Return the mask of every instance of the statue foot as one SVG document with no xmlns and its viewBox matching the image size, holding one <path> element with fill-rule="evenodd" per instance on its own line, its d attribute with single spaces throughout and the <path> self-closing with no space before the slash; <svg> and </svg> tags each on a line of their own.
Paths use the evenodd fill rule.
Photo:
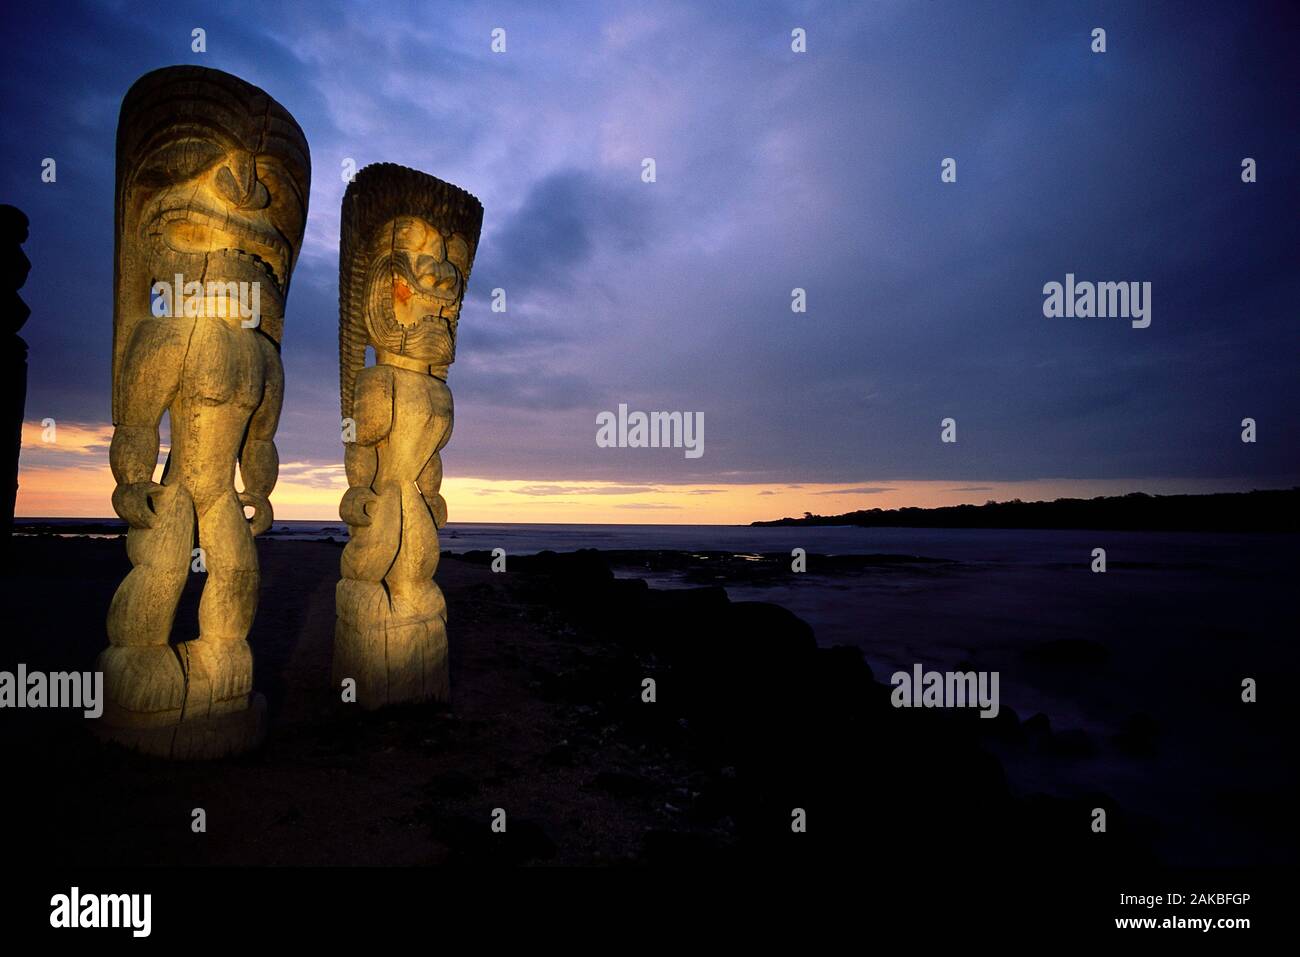
<svg viewBox="0 0 1300 957">
<path fill-rule="evenodd" d="M 100 720 L 109 725 L 140 728 L 172 725 L 179 721 L 186 697 L 185 676 L 175 650 L 168 645 L 136 646 L 114 645 L 104 650 L 97 659 L 96 670 L 104 672 L 105 710 Z"/>
<path fill-rule="evenodd" d="M 246 707 L 239 710 L 157 727 L 119 727 L 106 725 L 101 721 L 94 722 L 94 731 L 101 738 L 126 748 L 157 757 L 176 760 L 210 760 L 241 754 L 257 748 L 264 737 L 266 721 L 266 702 L 264 696 L 254 693 L 248 697 Z"/>
<path fill-rule="evenodd" d="M 401 702 L 437 701 L 445 703 L 450 701 L 447 635 L 445 613 L 411 618 L 409 607 L 393 608 L 380 584 L 343 579 L 336 588 L 337 613 L 332 676 L 337 689 L 349 678 L 355 683 L 356 701 L 366 711 Z M 430 592 L 430 601 L 441 601 L 441 592 Z"/>
<path fill-rule="evenodd" d="M 186 722 L 242 710 L 247 707 L 252 687 L 253 659 L 247 640 L 200 639 L 180 644 L 179 651 L 187 681 L 187 690 L 182 720 Z"/>
</svg>

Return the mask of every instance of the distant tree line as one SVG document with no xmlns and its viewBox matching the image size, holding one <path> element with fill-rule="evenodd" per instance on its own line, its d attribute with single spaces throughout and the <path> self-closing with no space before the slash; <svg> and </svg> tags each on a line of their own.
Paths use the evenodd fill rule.
<svg viewBox="0 0 1300 957">
<path fill-rule="evenodd" d="M 805 511 L 804 517 L 752 522 L 752 526 L 815 525 L 879 527 L 1157 530 L 1216 531 L 1264 531 L 1295 532 L 1300 529 L 1300 487 L 1290 489 L 1192 495 L 1152 495 L 1140 492 L 1087 499 L 1063 498 L 1052 501 L 1025 502 L 1017 499 L 1005 502 L 989 501 L 979 506 L 968 504 L 931 508 L 868 509 L 825 517 Z"/>
</svg>

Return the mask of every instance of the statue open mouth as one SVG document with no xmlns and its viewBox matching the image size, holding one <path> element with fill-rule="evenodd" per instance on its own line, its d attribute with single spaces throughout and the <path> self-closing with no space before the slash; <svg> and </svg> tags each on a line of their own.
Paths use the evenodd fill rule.
<svg viewBox="0 0 1300 957">
<path fill-rule="evenodd" d="M 439 332 L 432 333 L 437 336 L 441 333 L 446 335 L 450 350 L 449 355 L 454 358 L 455 349 L 456 325 L 457 321 L 455 317 L 431 313 L 426 313 L 420 317 L 418 325 L 422 327 L 428 324 L 437 324 Z"/>
<path fill-rule="evenodd" d="M 285 293 L 283 277 L 287 276 L 291 259 L 289 243 L 269 225 L 227 216 L 190 206 L 165 209 L 155 217 L 150 231 L 165 249 L 175 253 L 221 259 L 223 277 L 237 280 L 269 282 L 273 294 L 282 299 Z"/>
<path fill-rule="evenodd" d="M 453 265 L 444 261 L 416 278 L 402 261 L 395 263 L 390 295 L 384 304 L 399 325 L 406 326 L 441 320 L 446 320 L 450 332 L 451 320 L 444 314 L 458 303 L 461 289 L 460 275 Z M 413 319 L 402 320 L 404 315 Z"/>
</svg>

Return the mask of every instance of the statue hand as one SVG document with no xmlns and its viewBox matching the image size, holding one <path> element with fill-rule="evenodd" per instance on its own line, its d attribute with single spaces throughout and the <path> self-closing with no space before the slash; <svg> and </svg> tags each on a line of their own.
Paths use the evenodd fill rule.
<svg viewBox="0 0 1300 957">
<path fill-rule="evenodd" d="M 441 494 L 436 493 L 431 496 L 426 497 L 426 501 L 434 518 L 436 528 L 440 529 L 446 526 L 448 517 L 448 509 L 446 500 Z"/>
<path fill-rule="evenodd" d="M 163 486 L 151 481 L 117 485 L 112 496 L 112 504 L 115 511 L 131 528 L 144 529 L 153 527 L 157 516 L 152 506 L 151 497 L 163 490 Z"/>
<path fill-rule="evenodd" d="M 369 505 L 378 500 L 378 496 L 368 487 L 358 486 L 349 488 L 340 502 L 339 513 L 343 521 L 350 526 L 358 527 L 369 526 L 372 521 L 366 510 Z"/>
<path fill-rule="evenodd" d="M 273 521 L 273 510 L 271 504 L 266 496 L 255 493 L 245 491 L 237 494 L 241 505 L 254 507 L 254 516 L 248 519 L 251 526 L 251 531 L 254 536 L 258 535 L 270 529 Z"/>
</svg>

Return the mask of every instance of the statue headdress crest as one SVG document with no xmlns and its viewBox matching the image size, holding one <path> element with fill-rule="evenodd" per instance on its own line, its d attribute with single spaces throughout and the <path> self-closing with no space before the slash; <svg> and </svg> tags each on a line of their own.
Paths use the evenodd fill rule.
<svg viewBox="0 0 1300 957">
<path fill-rule="evenodd" d="M 364 366 L 367 343 L 403 355 L 420 332 L 393 319 L 392 284 L 381 281 L 382 274 L 395 268 L 391 260 L 394 224 L 405 218 L 419 219 L 440 233 L 443 261 L 455 266 L 457 281 L 448 276 L 446 299 L 439 301 L 438 290 L 423 290 L 414 276 L 409 283 L 417 297 L 427 292 L 428 309 L 449 323 L 453 340 L 460 306 L 480 236 L 483 214 L 481 203 L 468 192 L 425 173 L 394 164 L 374 164 L 359 170 L 344 194 L 341 219 L 339 298 L 340 306 L 339 346 L 341 407 L 343 418 L 351 418 L 356 377 Z M 426 275 L 419 278 L 431 286 L 434 277 Z"/>
</svg>

